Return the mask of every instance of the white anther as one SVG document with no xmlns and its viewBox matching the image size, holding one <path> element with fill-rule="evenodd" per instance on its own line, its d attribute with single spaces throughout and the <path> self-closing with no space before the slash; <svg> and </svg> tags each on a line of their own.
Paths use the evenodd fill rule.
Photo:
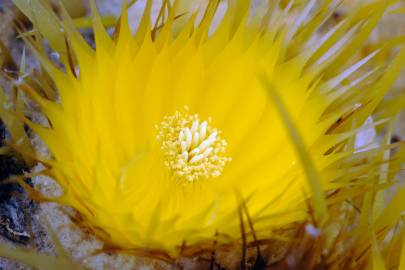
<svg viewBox="0 0 405 270">
<path fill-rule="evenodd" d="M 183 142 L 180 142 L 181 148 L 181 152 L 187 152 L 188 151 L 187 147 L 187 143 L 185 141 L 181 141 Z"/>
<path fill-rule="evenodd" d="M 211 141 L 209 138 L 207 139 L 201 143 L 199 147 L 201 150 L 202 151 L 203 151 L 209 147 L 215 142 L 216 138 L 215 139 L 211 139 Z"/>
<path fill-rule="evenodd" d="M 191 146 L 192 140 L 192 135 L 189 128 L 186 128 L 185 131 L 186 139 L 185 143 L 186 141 L 186 149 L 189 150 Z"/>
<path fill-rule="evenodd" d="M 211 148 L 211 147 L 207 149 L 200 155 L 204 158 L 208 157 L 208 155 L 212 152 L 213 148 Z"/>
<path fill-rule="evenodd" d="M 198 146 L 199 142 L 200 142 L 199 138 L 199 134 L 197 133 L 193 133 L 193 136 L 192 145 L 190 146 L 194 147 Z"/>
<path fill-rule="evenodd" d="M 189 162 L 189 163 L 193 164 L 198 162 L 199 161 L 203 159 L 203 158 L 202 154 L 198 155 L 197 155 L 192 158 Z"/>
<path fill-rule="evenodd" d="M 199 134 L 200 135 L 200 139 L 205 139 L 206 135 L 207 127 L 207 122 L 205 121 L 201 124 Z"/>
<path fill-rule="evenodd" d="M 179 134 L 179 139 L 178 137 L 179 142 L 183 142 L 184 138 L 184 132 L 182 129 Z"/>
<path fill-rule="evenodd" d="M 199 120 L 198 119 L 194 121 L 191 128 L 191 132 L 194 134 L 197 130 L 199 125 Z"/>
<path fill-rule="evenodd" d="M 214 141 L 215 143 L 215 141 L 217 137 L 217 131 L 215 131 L 205 140 L 208 141 L 211 145 Z"/>
<path fill-rule="evenodd" d="M 190 152 L 190 156 L 194 156 L 199 154 L 200 152 L 200 151 L 199 147 L 198 147 L 194 149 Z"/>
</svg>

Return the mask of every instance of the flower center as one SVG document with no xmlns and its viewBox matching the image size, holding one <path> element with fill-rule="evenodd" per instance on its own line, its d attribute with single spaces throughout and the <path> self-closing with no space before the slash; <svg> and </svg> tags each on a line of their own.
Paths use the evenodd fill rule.
<svg viewBox="0 0 405 270">
<path fill-rule="evenodd" d="M 192 182 L 200 178 L 212 178 L 220 176 L 226 163 L 232 159 L 225 156 L 225 153 L 227 144 L 225 140 L 221 138 L 220 132 L 210 125 L 211 119 L 201 122 L 197 114 L 192 115 L 185 113 L 177 112 L 173 115 L 164 117 L 163 121 L 157 126 L 158 132 L 157 139 L 161 145 L 161 149 L 164 155 L 165 161 L 164 163 L 177 178 Z"/>
</svg>

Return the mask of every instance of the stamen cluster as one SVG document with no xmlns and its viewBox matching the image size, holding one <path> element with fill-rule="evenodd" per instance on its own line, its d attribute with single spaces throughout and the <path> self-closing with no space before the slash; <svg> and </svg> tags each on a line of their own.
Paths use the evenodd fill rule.
<svg viewBox="0 0 405 270">
<path fill-rule="evenodd" d="M 161 144 L 161 149 L 165 158 L 165 165 L 177 178 L 192 182 L 200 178 L 214 178 L 220 176 L 226 163 L 232 159 L 225 156 L 227 142 L 221 138 L 219 131 L 210 125 L 211 119 L 201 122 L 197 114 L 192 115 L 185 113 L 177 112 L 173 115 L 164 117 L 163 121 L 157 126 L 158 132 L 157 139 Z"/>
</svg>

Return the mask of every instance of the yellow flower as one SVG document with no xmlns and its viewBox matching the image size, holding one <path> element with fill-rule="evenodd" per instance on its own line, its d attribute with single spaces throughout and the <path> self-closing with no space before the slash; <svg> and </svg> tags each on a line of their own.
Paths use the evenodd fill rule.
<svg viewBox="0 0 405 270">
<path fill-rule="evenodd" d="M 177 254 L 182 246 L 202 245 L 214 241 L 227 243 L 240 238 L 240 215 L 247 215 L 252 222 L 258 238 L 270 237 L 273 229 L 308 218 L 306 199 L 313 198 L 316 219 L 321 223 L 327 218 L 327 205 L 322 192 L 347 185 L 368 171 L 346 176 L 339 164 L 355 150 L 346 147 L 368 116 L 372 113 L 394 81 L 404 61 L 403 51 L 382 76 L 371 68 L 361 76 L 358 70 L 368 65 L 373 67 L 373 59 L 378 50 L 362 58 L 353 58 L 392 1 L 378 1 L 357 7 L 348 18 L 322 37 L 318 37 L 316 31 L 321 22 L 327 18 L 332 1 L 326 1 L 315 8 L 315 1 L 309 1 L 304 5 L 280 7 L 272 3 L 267 7 L 251 11 L 249 1 L 231 1 L 217 27 L 213 22 L 218 16 L 218 1 L 211 1 L 203 9 L 201 21 L 195 13 L 179 15 L 179 6 L 164 0 L 155 27 L 150 26 L 150 12 L 152 1 L 148 1 L 141 21 L 134 37 L 129 29 L 125 6 L 112 39 L 107 33 L 92 2 L 96 50 L 87 44 L 65 14 L 63 22 L 57 21 L 56 29 L 63 26 L 63 34 L 48 30 L 51 26 L 38 23 L 51 46 L 60 54 L 66 70 L 60 70 L 38 49 L 34 48 L 42 64 L 54 81 L 60 98 L 56 101 L 45 98 L 27 85 L 21 87 L 39 106 L 51 125 L 47 128 L 27 121 L 48 147 L 52 157 L 40 159 L 51 168 L 48 173 L 62 186 L 64 193 L 57 201 L 75 208 L 83 217 L 82 224 L 90 229 L 110 246 L 126 249 L 155 249 Z M 368 84 L 372 85 L 367 93 L 361 91 Z"/>
</svg>

